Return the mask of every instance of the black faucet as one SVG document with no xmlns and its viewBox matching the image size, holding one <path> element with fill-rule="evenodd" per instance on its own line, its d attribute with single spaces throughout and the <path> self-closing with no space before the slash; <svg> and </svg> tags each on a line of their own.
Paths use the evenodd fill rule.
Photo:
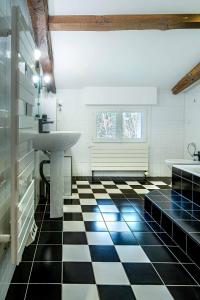
<svg viewBox="0 0 200 300">
<path fill-rule="evenodd" d="M 46 124 L 52 124 L 55 122 L 53 121 L 48 121 L 47 116 L 47 115 L 42 115 L 42 118 L 39 119 L 39 133 L 47 133 L 51 132 L 48 130 L 48 131 L 43 129 L 43 126 Z"/>
<path fill-rule="evenodd" d="M 200 151 L 199 150 L 196 154 L 195 152 L 193 156 L 195 157 L 196 155 L 198 157 L 198 161 L 200 161 Z"/>
</svg>

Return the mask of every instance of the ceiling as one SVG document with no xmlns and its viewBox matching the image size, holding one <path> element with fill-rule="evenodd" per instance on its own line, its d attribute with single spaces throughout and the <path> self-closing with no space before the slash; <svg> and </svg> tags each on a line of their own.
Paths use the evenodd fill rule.
<svg viewBox="0 0 200 300">
<path fill-rule="evenodd" d="M 200 30 L 188 30 L 152 31 L 124 31 L 102 32 L 51 32 L 55 69 L 56 88 L 81 88 L 87 86 L 156 86 L 160 88 L 169 89 L 184 75 L 194 66 L 200 62 Z M 194 0 L 115 0 L 49 0 L 49 15 L 86 14 L 109 14 L 154 13 L 200 13 L 200 0 Z"/>
</svg>

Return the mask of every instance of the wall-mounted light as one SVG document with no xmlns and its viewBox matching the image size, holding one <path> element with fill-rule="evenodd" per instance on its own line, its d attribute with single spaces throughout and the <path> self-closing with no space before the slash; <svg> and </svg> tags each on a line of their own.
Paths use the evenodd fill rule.
<svg viewBox="0 0 200 300">
<path fill-rule="evenodd" d="M 49 84 L 50 83 L 52 79 L 50 75 L 49 74 L 45 74 L 43 77 L 43 79 L 45 84 Z"/>
<path fill-rule="evenodd" d="M 32 76 L 32 80 L 34 84 L 34 85 L 38 85 L 38 84 L 40 81 L 40 76 L 38 75 L 34 75 Z"/>
<path fill-rule="evenodd" d="M 39 49 L 35 49 L 34 54 L 35 61 L 39 61 L 39 60 L 41 56 L 41 51 Z"/>
</svg>

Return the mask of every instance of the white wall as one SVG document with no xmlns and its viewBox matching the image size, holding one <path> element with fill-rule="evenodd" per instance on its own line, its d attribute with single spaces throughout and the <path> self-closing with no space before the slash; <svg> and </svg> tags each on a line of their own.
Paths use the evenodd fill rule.
<svg viewBox="0 0 200 300">
<path fill-rule="evenodd" d="M 185 132 L 184 147 L 185 157 L 189 157 L 188 153 L 187 152 L 187 147 L 188 143 L 194 142 L 197 146 L 197 150 L 200 150 L 200 84 L 197 85 L 197 86 L 188 91 L 185 95 Z"/>
<path fill-rule="evenodd" d="M 149 126 L 149 134 L 150 168 L 150 176 L 169 176 L 170 174 L 168 169 L 165 165 L 164 160 L 168 158 L 183 158 L 184 154 L 184 95 L 174 96 L 169 91 L 163 91 L 158 94 L 158 105 L 147 105 L 142 107 L 148 108 L 150 117 Z M 50 102 L 47 98 L 43 103 L 45 108 L 45 112 L 49 114 L 55 120 L 57 115 L 57 130 L 67 130 L 80 131 L 82 135 L 77 145 L 72 148 L 74 172 L 74 175 L 90 175 L 89 152 L 89 147 L 92 142 L 93 125 L 92 120 L 92 114 L 97 106 L 94 107 L 85 105 L 82 95 L 84 90 L 67 89 L 69 90 L 58 90 L 55 98 L 51 96 Z M 56 97 L 58 101 L 62 102 L 62 112 L 56 111 Z M 123 102 L 118 104 L 123 107 Z"/>
</svg>

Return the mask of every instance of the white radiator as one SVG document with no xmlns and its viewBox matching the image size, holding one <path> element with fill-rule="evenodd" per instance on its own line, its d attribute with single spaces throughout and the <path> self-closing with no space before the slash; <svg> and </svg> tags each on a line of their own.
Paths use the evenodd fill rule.
<svg viewBox="0 0 200 300">
<path fill-rule="evenodd" d="M 148 143 L 93 143 L 91 147 L 91 167 L 92 173 L 95 171 L 144 171 L 144 172 L 148 171 Z"/>
</svg>

